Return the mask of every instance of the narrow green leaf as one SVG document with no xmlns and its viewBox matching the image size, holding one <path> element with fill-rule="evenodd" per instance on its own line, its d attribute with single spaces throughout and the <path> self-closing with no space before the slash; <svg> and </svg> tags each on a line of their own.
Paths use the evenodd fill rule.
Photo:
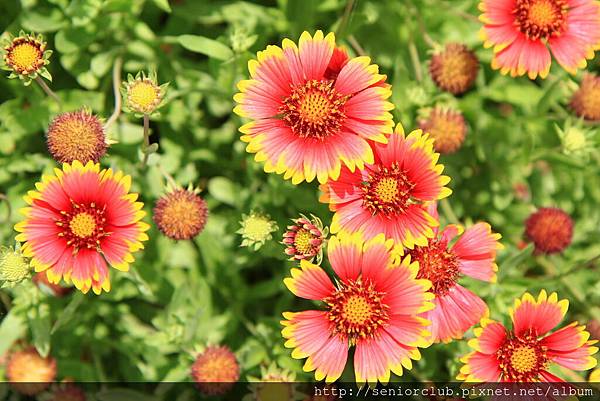
<svg viewBox="0 0 600 401">
<path fill-rule="evenodd" d="M 179 43 L 188 50 L 206 55 L 212 58 L 225 61 L 231 59 L 234 55 L 232 50 L 224 44 L 218 41 L 201 36 L 193 35 L 182 35 L 178 37 Z"/>
</svg>

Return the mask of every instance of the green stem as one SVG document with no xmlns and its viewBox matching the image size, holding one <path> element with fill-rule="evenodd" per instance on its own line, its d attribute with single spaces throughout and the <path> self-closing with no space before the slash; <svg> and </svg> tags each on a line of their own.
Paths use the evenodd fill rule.
<svg viewBox="0 0 600 401">
<path fill-rule="evenodd" d="M 147 164 L 149 156 L 148 148 L 150 147 L 150 142 L 149 121 L 149 116 L 145 113 L 143 117 L 144 137 L 144 141 L 142 146 L 142 150 L 144 154 L 142 166 L 145 167 Z"/>
<path fill-rule="evenodd" d="M 59 98 L 50 88 L 44 81 L 41 77 L 40 78 L 39 76 L 34 79 L 47 95 L 57 102 L 60 107 L 61 102 Z"/>
<path fill-rule="evenodd" d="M 442 199 L 439 203 L 447 219 L 452 223 L 458 223 L 459 219 L 455 213 L 453 209 L 447 199 Z"/>
<path fill-rule="evenodd" d="M 356 0 L 348 0 L 340 23 L 335 33 L 337 37 L 338 36 L 341 37 L 348 24 L 351 15 L 354 7 L 355 1 Z"/>
<path fill-rule="evenodd" d="M 353 35 L 349 35 L 347 40 L 356 53 L 360 56 L 364 56 L 366 55 L 366 51 L 364 49 Z"/>
<path fill-rule="evenodd" d="M 105 124 L 104 129 L 106 130 L 117 120 L 120 115 L 122 106 L 122 98 L 119 90 L 121 83 L 121 72 L 123 61 L 122 57 L 120 55 L 115 61 L 113 68 L 112 75 L 113 83 L 114 105 L 114 110 L 112 114 Z"/>
<path fill-rule="evenodd" d="M 408 44 L 408 47 L 410 56 L 413 66 L 413 68 L 415 72 L 415 77 L 417 81 L 417 82 L 421 82 L 423 79 L 421 68 L 421 64 L 418 53 L 417 49 L 413 40 L 411 39 Z"/>
</svg>

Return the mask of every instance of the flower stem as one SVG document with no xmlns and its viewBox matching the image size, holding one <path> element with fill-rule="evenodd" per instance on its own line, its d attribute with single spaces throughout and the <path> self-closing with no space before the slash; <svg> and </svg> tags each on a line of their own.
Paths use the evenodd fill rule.
<svg viewBox="0 0 600 401">
<path fill-rule="evenodd" d="M 365 50 L 364 49 L 353 35 L 349 35 L 347 40 L 352 47 L 359 56 L 365 56 L 366 54 Z"/>
<path fill-rule="evenodd" d="M 452 223 L 458 223 L 459 221 L 458 217 L 457 216 L 447 199 L 444 199 L 439 202 L 442 209 L 444 213 L 446 218 Z"/>
<path fill-rule="evenodd" d="M 413 66 L 417 82 L 421 82 L 423 79 L 421 68 L 421 64 L 418 53 L 417 49 L 413 40 L 411 39 L 408 44 L 408 48 Z"/>
<path fill-rule="evenodd" d="M 343 16 L 342 17 L 337 29 L 336 30 L 335 35 L 341 37 L 348 24 L 351 15 L 354 7 L 355 0 L 348 0 L 345 7 Z"/>
<path fill-rule="evenodd" d="M 144 137 L 144 141 L 142 146 L 142 150 L 144 154 L 143 159 L 142 165 L 144 168 L 147 164 L 149 156 L 149 154 L 148 150 L 150 146 L 150 142 L 149 121 L 149 116 L 145 113 L 143 117 Z"/>
<path fill-rule="evenodd" d="M 60 106 L 61 102 L 59 98 L 50 88 L 44 81 L 41 77 L 39 77 L 39 76 L 35 78 L 35 80 L 47 95 L 57 102 Z"/>
<path fill-rule="evenodd" d="M 120 115 L 122 106 L 121 104 L 122 100 L 119 90 L 121 82 L 121 72 L 123 61 L 122 57 L 120 55 L 115 61 L 113 67 L 112 76 L 113 82 L 114 104 L 114 110 L 112 114 L 105 124 L 104 129 L 106 130 L 117 120 Z"/>
</svg>

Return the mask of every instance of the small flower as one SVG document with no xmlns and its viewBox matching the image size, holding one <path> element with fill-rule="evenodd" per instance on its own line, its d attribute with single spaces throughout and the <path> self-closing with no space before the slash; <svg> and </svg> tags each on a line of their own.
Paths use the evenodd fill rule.
<svg viewBox="0 0 600 401">
<path fill-rule="evenodd" d="M 550 333 L 564 318 L 569 305 L 568 300 L 558 300 L 557 293 L 548 294 L 543 289 L 536 300 L 531 294 L 527 293 L 520 299 L 516 299 L 513 307 L 508 311 L 512 321 L 512 329 L 508 329 L 501 323 L 485 318 L 481 322 L 481 327 L 474 330 L 476 337 L 467 343 L 474 351 L 460 359 L 464 364 L 457 378 L 461 380 L 480 382 L 562 382 L 563 380 L 549 372 L 552 365 L 557 364 L 563 368 L 575 370 L 587 370 L 596 366 L 597 362 L 593 356 L 599 349 L 593 346 L 596 341 L 588 341 L 589 334 L 584 327 L 575 322 Z"/>
<path fill-rule="evenodd" d="M 317 264 L 320 264 L 323 256 L 323 245 L 328 233 L 328 228 L 323 226 L 322 222 L 318 217 L 311 215 L 311 219 L 300 213 L 300 218 L 292 219 L 293 225 L 287 227 L 288 231 L 284 232 L 282 244 L 286 245 L 285 253 L 290 256 L 290 260 L 300 260 L 304 259 L 308 261 L 312 261 L 316 258 Z"/>
<path fill-rule="evenodd" d="M 229 348 L 225 346 L 208 346 L 206 350 L 198 355 L 192 366 L 191 376 L 202 392 L 207 395 L 220 395 L 225 393 L 230 390 L 234 383 L 238 381 L 240 374 L 240 368 L 237 360 L 235 356 Z"/>
<path fill-rule="evenodd" d="M 236 233 L 241 234 L 243 239 L 241 245 L 249 247 L 254 245 L 254 250 L 257 250 L 264 245 L 267 241 L 272 239 L 272 233 L 279 229 L 276 222 L 272 221 L 269 215 L 253 211 L 248 215 L 242 214 L 242 221 L 240 221 L 241 227 Z"/>
<path fill-rule="evenodd" d="M 333 32 L 325 35 L 319 30 L 313 35 L 303 32 L 297 44 L 288 39 L 284 39 L 281 47 L 270 45 L 248 64 L 251 79 L 238 82 L 239 92 L 233 97 L 237 105 L 234 109 L 235 114 L 252 120 L 240 128 L 241 140 L 248 143 L 246 150 L 255 154 L 255 161 L 264 162 L 264 171 L 281 174 L 295 184 L 317 180 L 321 183 L 339 176 L 342 165 L 352 170 L 373 162 L 373 153 L 368 141 L 386 143 L 393 126 L 391 111 L 393 105 L 386 100 L 391 96 L 391 86 L 385 83 L 387 76 L 379 74 L 378 66 L 371 64 L 370 57 L 349 58 L 345 51 L 337 47 Z"/>
<path fill-rule="evenodd" d="M 525 223 L 525 238 L 534 243 L 536 253 L 542 253 L 549 254 L 562 252 L 571 243 L 573 234 L 573 222 L 570 216 L 560 208 L 554 208 L 544 207 L 529 216 Z"/>
<path fill-rule="evenodd" d="M 464 118 L 461 111 L 437 107 L 430 111 L 429 115 L 419 121 L 420 128 L 434 139 L 434 149 L 441 154 L 450 154 L 456 152 L 462 145 L 465 139 L 467 128 Z"/>
<path fill-rule="evenodd" d="M 293 373 L 285 369 L 279 368 L 275 363 L 271 363 L 268 368 L 261 366 L 261 375 L 260 379 L 250 378 L 251 383 L 249 387 L 251 393 L 241 401 L 297 401 L 296 397 L 297 393 L 295 381 L 296 377 Z"/>
<path fill-rule="evenodd" d="M 24 244 L 22 248 L 24 255 L 30 258 L 36 272 L 46 272 L 49 281 L 57 285 L 62 278 L 68 282 L 73 282 L 76 288 L 86 293 L 91 289 L 97 294 L 110 290 L 109 265 L 121 271 L 128 271 L 130 263 L 134 262 L 133 254 L 143 248 L 142 242 L 149 239 L 145 232 L 149 229 L 149 225 L 141 221 L 144 216 L 143 203 L 137 202 L 138 194 L 130 193 L 131 177 L 109 169 L 100 170 L 100 166 L 90 161 L 85 165 L 76 160 L 71 164 L 63 164 L 62 169 L 55 169 L 55 175 L 44 175 L 41 182 L 36 184 L 36 191 L 29 191 L 24 198 L 29 207 L 22 209 L 25 219 L 14 227 L 20 234 L 15 238 Z"/>
<path fill-rule="evenodd" d="M 56 297 L 61 298 L 67 295 L 73 291 L 73 286 L 64 286 L 60 284 L 51 283 L 48 279 L 46 272 L 35 273 L 32 280 L 34 283 L 40 290 L 48 295 Z"/>
<path fill-rule="evenodd" d="M 71 163 L 77 159 L 84 164 L 90 161 L 97 163 L 106 152 L 108 146 L 106 137 L 103 126 L 99 118 L 84 108 L 78 111 L 63 113 L 55 117 L 48 128 L 47 137 L 47 144 L 49 151 L 54 159 L 60 163 Z"/>
<path fill-rule="evenodd" d="M 560 65 L 570 73 L 575 73 L 578 68 L 584 68 L 587 64 L 586 59 L 592 59 L 600 39 L 600 4 L 594 0 L 482 0 L 479 7 L 483 13 L 480 18 L 485 24 L 481 32 L 485 48 L 494 47 L 494 58 L 492 62 L 492 68 L 501 70 L 502 75 L 510 72 L 511 76 L 519 76 L 528 73 L 529 79 L 534 79 L 539 75 L 542 79 L 548 75 L 551 65 L 551 57 L 550 50 Z"/>
<path fill-rule="evenodd" d="M 329 203 L 330 210 L 335 211 L 330 228 L 332 233 L 362 231 L 366 239 L 371 239 L 382 233 L 395 241 L 397 245 L 403 244 L 406 248 L 412 248 L 416 245 L 427 245 L 427 238 L 433 238 L 433 228 L 440 224 L 427 213 L 426 203 L 449 196 L 452 191 L 444 186 L 450 181 L 449 177 L 442 175 L 443 165 L 437 163 L 439 156 L 433 149 L 433 140 L 419 129 L 405 135 L 402 125 L 398 124 L 387 145 L 373 144 L 375 157 L 374 163 L 365 165 L 364 169 L 353 170 L 343 167 L 339 179 L 331 180 L 320 186 L 321 193 L 320 202 Z"/>
<path fill-rule="evenodd" d="M 19 247 L 15 249 L 12 248 L 0 247 L 0 278 L 1 288 L 12 287 L 17 284 L 30 277 L 30 274 L 32 270 L 29 259 L 23 255 Z"/>
<path fill-rule="evenodd" d="M 177 240 L 183 240 L 192 239 L 203 231 L 207 222 L 208 212 L 206 201 L 198 195 L 198 190 L 191 188 L 185 189 L 179 188 L 171 189 L 156 202 L 153 212 L 153 220 L 161 232 L 168 237 Z"/>
<path fill-rule="evenodd" d="M 10 36 L 2 41 L 2 69 L 12 72 L 8 78 L 19 78 L 27 85 L 39 75 L 51 81 L 51 76 L 45 66 L 49 64 L 49 58 L 52 53 L 52 50 L 46 50 L 46 43 L 43 39 L 43 35 L 27 34 L 21 31 L 18 37 L 14 38 Z"/>
<path fill-rule="evenodd" d="M 48 388 L 50 384 L 56 377 L 56 363 L 55 359 L 49 356 L 45 358 L 41 357 L 35 348 L 31 347 L 23 350 L 13 352 L 8 359 L 6 370 L 6 376 L 11 385 L 17 392 L 31 396 L 38 394 Z"/>
<path fill-rule="evenodd" d="M 147 76 L 145 72 L 138 72 L 134 78 L 130 73 L 127 82 L 123 83 L 122 93 L 125 100 L 126 111 L 133 112 L 140 115 L 151 115 L 164 105 L 166 92 L 169 84 L 158 85 L 156 71 L 152 71 Z"/>
<path fill-rule="evenodd" d="M 429 70 L 432 78 L 435 83 L 441 90 L 449 92 L 455 95 L 463 94 L 470 89 L 476 79 L 479 68 L 479 63 L 477 58 L 474 53 L 463 44 L 457 43 L 449 43 L 444 47 L 443 51 L 437 53 L 432 56 L 429 66 Z"/>
<path fill-rule="evenodd" d="M 468 329 L 480 321 L 488 309 L 484 301 L 472 292 L 458 283 L 459 277 L 466 276 L 488 282 L 495 282 L 498 268 L 495 262 L 496 252 L 502 247 L 499 242 L 500 234 L 493 233 L 489 224 L 480 222 L 464 230 L 462 226 L 451 224 L 442 229 L 434 228 L 434 238 L 429 239 L 427 246 L 417 246 L 408 252 L 412 261 L 418 262 L 419 268 L 417 278 L 428 279 L 433 283 L 430 292 L 435 295 L 433 302 L 436 308 L 422 315 L 432 323 L 427 329 L 431 332 L 432 342 L 446 342 L 461 338 Z M 430 215 L 438 219 L 437 205 L 433 202 L 428 209 Z"/>
<path fill-rule="evenodd" d="M 574 124 L 568 119 L 562 129 L 556 125 L 554 126 L 561 141 L 561 146 L 563 154 L 580 157 L 583 160 L 587 160 L 588 156 L 594 151 L 593 141 L 597 131 L 585 127 L 579 122 Z"/>
<path fill-rule="evenodd" d="M 579 117 L 592 121 L 596 121 L 600 120 L 600 77 L 590 73 L 586 73 L 583 78 L 578 89 L 573 94 L 570 101 L 570 107 L 575 113 Z"/>
<path fill-rule="evenodd" d="M 418 264 L 410 262 L 408 257 L 401 260 L 393 249 L 394 241 L 385 239 L 383 233 L 365 243 L 360 233 L 348 234 L 343 232 L 336 236 L 331 237 L 328 243 L 328 259 L 337 277 L 332 281 L 324 269 L 305 260 L 300 260 L 300 268 L 291 269 L 291 277 L 285 279 L 284 283 L 289 290 L 298 297 L 322 302 L 322 309 L 284 313 L 282 336 L 287 340 L 285 346 L 293 349 L 291 356 L 297 359 L 308 358 L 304 366 L 305 371 L 315 371 L 315 379 L 332 383 L 340 377 L 345 367 L 350 348 L 354 347 L 354 367 L 356 383 L 388 383 L 391 373 L 402 375 L 404 369 L 411 369 L 413 360 L 420 360 L 419 348 L 429 345 L 427 338 L 430 334 L 425 328 L 431 323 L 419 315 L 433 308 L 431 301 L 435 296 L 427 290 L 432 286 L 430 281 L 417 278 Z"/>
</svg>

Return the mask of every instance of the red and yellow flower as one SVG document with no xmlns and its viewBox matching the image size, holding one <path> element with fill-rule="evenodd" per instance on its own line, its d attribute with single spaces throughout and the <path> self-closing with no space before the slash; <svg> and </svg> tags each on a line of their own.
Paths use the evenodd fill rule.
<svg viewBox="0 0 600 401">
<path fill-rule="evenodd" d="M 551 365 L 556 364 L 568 369 L 577 370 L 587 370 L 596 366 L 597 362 L 593 356 L 598 350 L 584 326 L 574 322 L 560 329 L 550 333 L 563 319 L 568 309 L 568 300 L 559 300 L 556 292 L 549 295 L 543 289 L 536 300 L 531 294 L 527 293 L 520 299 L 516 299 L 514 307 L 509 310 L 513 326 L 510 331 L 501 323 L 486 318 L 482 319 L 480 328 L 475 329 L 476 338 L 469 341 L 469 345 L 475 350 L 460 360 L 465 364 L 461 369 L 457 379 L 466 381 L 503 382 L 560 382 L 564 380 L 548 372 Z"/>
<path fill-rule="evenodd" d="M 551 51 L 558 63 L 566 70 L 574 74 L 578 68 L 584 68 L 587 64 L 586 59 L 592 59 L 600 44 L 600 2 L 593 0 L 483 0 L 479 7 L 483 13 L 479 19 L 485 24 L 481 32 L 485 47 L 493 47 L 495 55 L 491 65 L 495 69 L 500 69 L 503 74 L 509 73 L 513 76 L 528 74 L 529 78 L 534 79 L 538 76 L 544 78 L 548 75 L 551 64 Z"/>
<path fill-rule="evenodd" d="M 342 163 L 351 171 L 373 162 L 373 152 L 367 141 L 387 143 L 386 135 L 392 132 L 392 116 L 389 112 L 394 106 L 386 100 L 391 96 L 391 87 L 385 83 L 386 76 L 378 74 L 378 66 L 370 64 L 371 60 L 367 57 L 349 58 L 344 51 L 336 47 L 334 33 L 324 36 L 320 30 L 312 36 L 306 31 L 301 36 L 298 45 L 286 38 L 281 46 L 269 46 L 248 63 L 251 79 L 238 82 L 240 92 L 233 97 L 238 104 L 234 111 L 241 116 L 253 120 L 241 127 L 242 140 L 248 143 L 246 150 L 255 154 L 255 161 L 264 162 L 264 171 L 277 173 L 297 184 L 305 180 L 311 182 L 316 178 L 323 184 L 329 177 L 335 179 L 339 176 Z"/>
<path fill-rule="evenodd" d="M 322 268 L 302 259 L 299 268 L 291 269 L 291 277 L 284 280 L 285 286 L 298 297 L 323 302 L 324 309 L 284 313 L 282 334 L 286 340 L 285 347 L 293 348 L 292 357 L 298 359 L 307 358 L 303 369 L 308 372 L 314 370 L 316 379 L 331 383 L 339 378 L 346 364 L 349 347 L 354 346 L 354 370 L 357 383 L 389 382 L 390 373 L 401 375 L 404 369 L 412 369 L 412 360 L 420 359 L 419 347 L 428 345 L 426 338 L 430 334 L 426 329 L 430 322 L 418 315 L 431 309 L 433 294 L 427 291 L 431 284 L 428 280 L 417 279 L 418 264 L 409 262 L 408 258 L 401 260 L 392 252 L 393 242 L 382 235 L 365 242 L 360 234 L 341 234 L 330 239 L 328 245 L 328 255 L 330 263 L 337 277 L 334 284 Z"/>
<path fill-rule="evenodd" d="M 492 232 L 489 224 L 480 222 L 464 230 L 462 226 L 450 224 L 438 233 L 438 229 L 434 228 L 435 235 L 426 246 L 417 246 L 408 252 L 413 261 L 419 262 L 419 272 L 417 277 L 430 280 L 433 286 L 430 290 L 435 296 L 433 302 L 436 308 L 422 315 L 432 323 L 428 329 L 434 342 L 446 342 L 461 338 L 466 331 L 478 322 L 486 315 L 488 310 L 485 302 L 471 291 L 458 284 L 459 278 L 464 275 L 487 282 L 495 282 L 498 268 L 495 262 L 496 251 L 502 247 L 499 241 L 501 235 Z M 429 211 L 432 216 L 437 219 L 438 215 L 435 204 L 431 204 Z M 456 241 L 450 244 L 457 237 Z"/>
<path fill-rule="evenodd" d="M 341 231 L 354 232 L 362 232 L 367 240 L 383 233 L 388 238 L 411 249 L 416 245 L 426 246 L 428 238 L 433 238 L 434 234 L 433 228 L 439 224 L 427 211 L 425 203 L 443 198 L 451 194 L 451 190 L 445 187 L 451 178 L 441 175 L 444 166 L 436 163 L 440 155 L 433 150 L 433 140 L 420 130 L 416 130 L 405 136 L 402 126 L 398 124 L 387 145 L 373 144 L 375 156 L 374 162 L 354 171 L 343 167 L 339 179 L 331 180 L 321 186 L 322 195 L 320 201 L 329 204 L 330 210 L 335 211 L 330 228 L 333 234 Z"/>
<path fill-rule="evenodd" d="M 62 169 L 54 169 L 55 175 L 44 175 L 41 182 L 36 184 L 37 191 L 29 191 L 24 198 L 29 206 L 21 211 L 27 217 L 14 228 L 21 233 L 15 238 L 24 243 L 22 248 L 25 256 L 30 257 L 36 272 L 45 271 L 50 282 L 56 284 L 63 278 L 86 294 L 90 288 L 97 294 L 111 289 L 107 264 L 121 271 L 128 271 L 130 263 L 134 262 L 133 253 L 143 248 L 142 241 L 149 239 L 145 232 L 150 226 L 140 220 L 145 216 L 142 202 L 136 202 L 138 195 L 130 192 L 131 177 L 109 169 L 100 170 L 100 166 L 90 161 L 85 165 L 75 160 L 72 164 L 63 164 Z"/>
</svg>

